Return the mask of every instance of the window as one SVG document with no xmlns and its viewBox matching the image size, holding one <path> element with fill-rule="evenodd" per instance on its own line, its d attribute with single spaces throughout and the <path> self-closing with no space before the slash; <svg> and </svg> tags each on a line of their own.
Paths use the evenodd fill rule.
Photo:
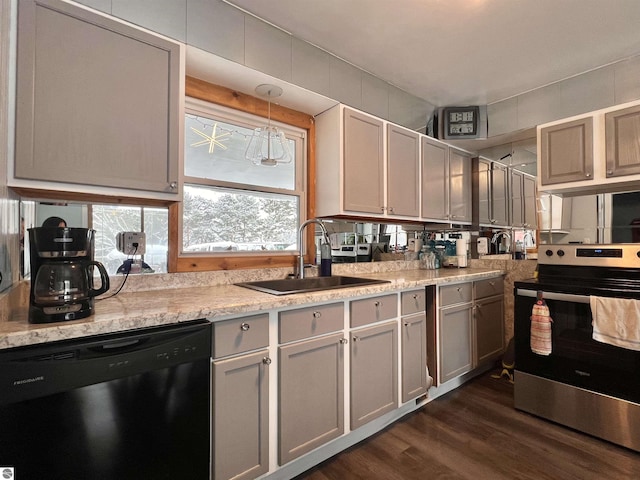
<svg viewBox="0 0 640 480">
<path fill-rule="evenodd" d="M 305 217 L 306 207 L 305 196 L 306 130 L 270 121 L 285 133 L 293 158 L 292 162 L 270 166 L 256 165 L 244 157 L 248 142 L 255 128 L 266 126 L 267 119 L 240 112 L 192 98 L 187 98 L 185 116 L 184 197 L 182 205 L 182 252 L 186 254 L 230 255 L 243 254 L 288 254 L 299 249 L 297 245 L 297 227 Z"/>
</svg>

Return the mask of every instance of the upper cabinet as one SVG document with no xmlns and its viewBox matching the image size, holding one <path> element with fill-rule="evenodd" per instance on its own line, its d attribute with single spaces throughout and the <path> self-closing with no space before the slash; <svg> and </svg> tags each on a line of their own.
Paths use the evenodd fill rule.
<svg viewBox="0 0 640 480">
<path fill-rule="evenodd" d="M 605 113 L 606 168 L 606 178 L 637 174 L 640 174 L 640 105 L 636 105 L 625 109 Z"/>
<path fill-rule="evenodd" d="M 505 166 L 493 161 L 491 169 L 491 215 L 490 224 L 494 226 L 508 226 L 509 213 L 508 200 L 508 187 L 509 169 Z"/>
<path fill-rule="evenodd" d="M 433 221 L 457 223 L 466 223 L 471 222 L 472 216 L 472 173 L 471 154 L 462 150 L 456 149 L 429 137 L 422 137 L 422 218 Z"/>
<path fill-rule="evenodd" d="M 417 220 L 419 216 L 420 195 L 419 172 L 419 134 L 343 105 L 338 105 L 316 117 L 316 190 L 316 216 L 353 216 Z"/>
<path fill-rule="evenodd" d="M 108 193 L 100 187 L 124 189 L 132 196 L 172 199 L 179 193 L 179 162 L 181 151 L 182 126 L 181 99 L 184 87 L 184 69 L 181 45 L 116 20 L 59 0 L 21 0 L 18 4 L 18 45 L 15 164 L 8 185 L 15 186 L 86 192 L 87 185 L 97 187 L 90 192 Z"/>
<path fill-rule="evenodd" d="M 538 187 L 541 192 L 566 193 L 603 193 L 628 189 L 637 189 L 640 174 L 640 100 L 563 120 L 538 126 L 538 149 L 540 156 L 538 166 Z"/>
</svg>

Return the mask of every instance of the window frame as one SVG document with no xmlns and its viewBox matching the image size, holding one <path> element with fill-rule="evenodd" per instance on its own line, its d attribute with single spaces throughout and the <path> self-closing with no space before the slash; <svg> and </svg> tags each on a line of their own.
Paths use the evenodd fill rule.
<svg viewBox="0 0 640 480">
<path fill-rule="evenodd" d="M 196 255 L 181 252 L 182 218 L 182 203 L 174 203 L 169 208 L 169 255 L 168 272 L 208 271 L 278 267 L 295 267 L 299 251 L 281 252 L 253 253 L 226 255 L 222 254 Z M 313 116 L 271 103 L 271 120 L 306 130 L 306 162 L 301 173 L 305 178 L 300 196 L 300 221 L 314 216 L 315 210 L 315 126 Z M 240 112 L 264 118 L 268 116 L 268 102 L 224 87 L 212 84 L 202 80 L 187 76 L 185 83 L 185 96 Z M 305 261 L 309 262 L 315 250 L 312 231 L 308 231 L 304 240 L 305 246 Z M 191 177 L 184 176 L 184 168 L 181 164 L 180 180 L 181 188 Z M 198 183 L 205 185 L 204 181 Z"/>
</svg>

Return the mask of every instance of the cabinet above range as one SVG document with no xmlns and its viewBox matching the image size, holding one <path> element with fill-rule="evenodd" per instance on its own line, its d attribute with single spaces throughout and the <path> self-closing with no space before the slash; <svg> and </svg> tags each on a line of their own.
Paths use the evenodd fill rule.
<svg viewBox="0 0 640 480">
<path fill-rule="evenodd" d="M 353 217 L 395 220 L 451 222 L 462 223 L 471 222 L 470 194 L 472 177 L 471 166 L 471 154 L 420 134 L 343 105 L 337 105 L 316 117 L 316 215 L 322 217 Z"/>
<path fill-rule="evenodd" d="M 538 165 L 538 186 L 540 191 L 561 194 L 570 194 L 603 193 L 627 190 L 636 190 L 640 177 L 640 102 L 636 101 L 538 126 L 538 150 L 540 154 L 540 161 Z"/>
</svg>

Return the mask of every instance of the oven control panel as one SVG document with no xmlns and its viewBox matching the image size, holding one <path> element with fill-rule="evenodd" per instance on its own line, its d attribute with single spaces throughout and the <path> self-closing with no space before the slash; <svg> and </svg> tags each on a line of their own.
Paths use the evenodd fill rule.
<svg viewBox="0 0 640 480">
<path fill-rule="evenodd" d="M 538 263 L 542 265 L 566 265 L 640 268 L 640 244 L 596 244 L 592 245 L 578 244 L 555 244 L 553 245 L 540 245 L 538 251 Z"/>
</svg>

